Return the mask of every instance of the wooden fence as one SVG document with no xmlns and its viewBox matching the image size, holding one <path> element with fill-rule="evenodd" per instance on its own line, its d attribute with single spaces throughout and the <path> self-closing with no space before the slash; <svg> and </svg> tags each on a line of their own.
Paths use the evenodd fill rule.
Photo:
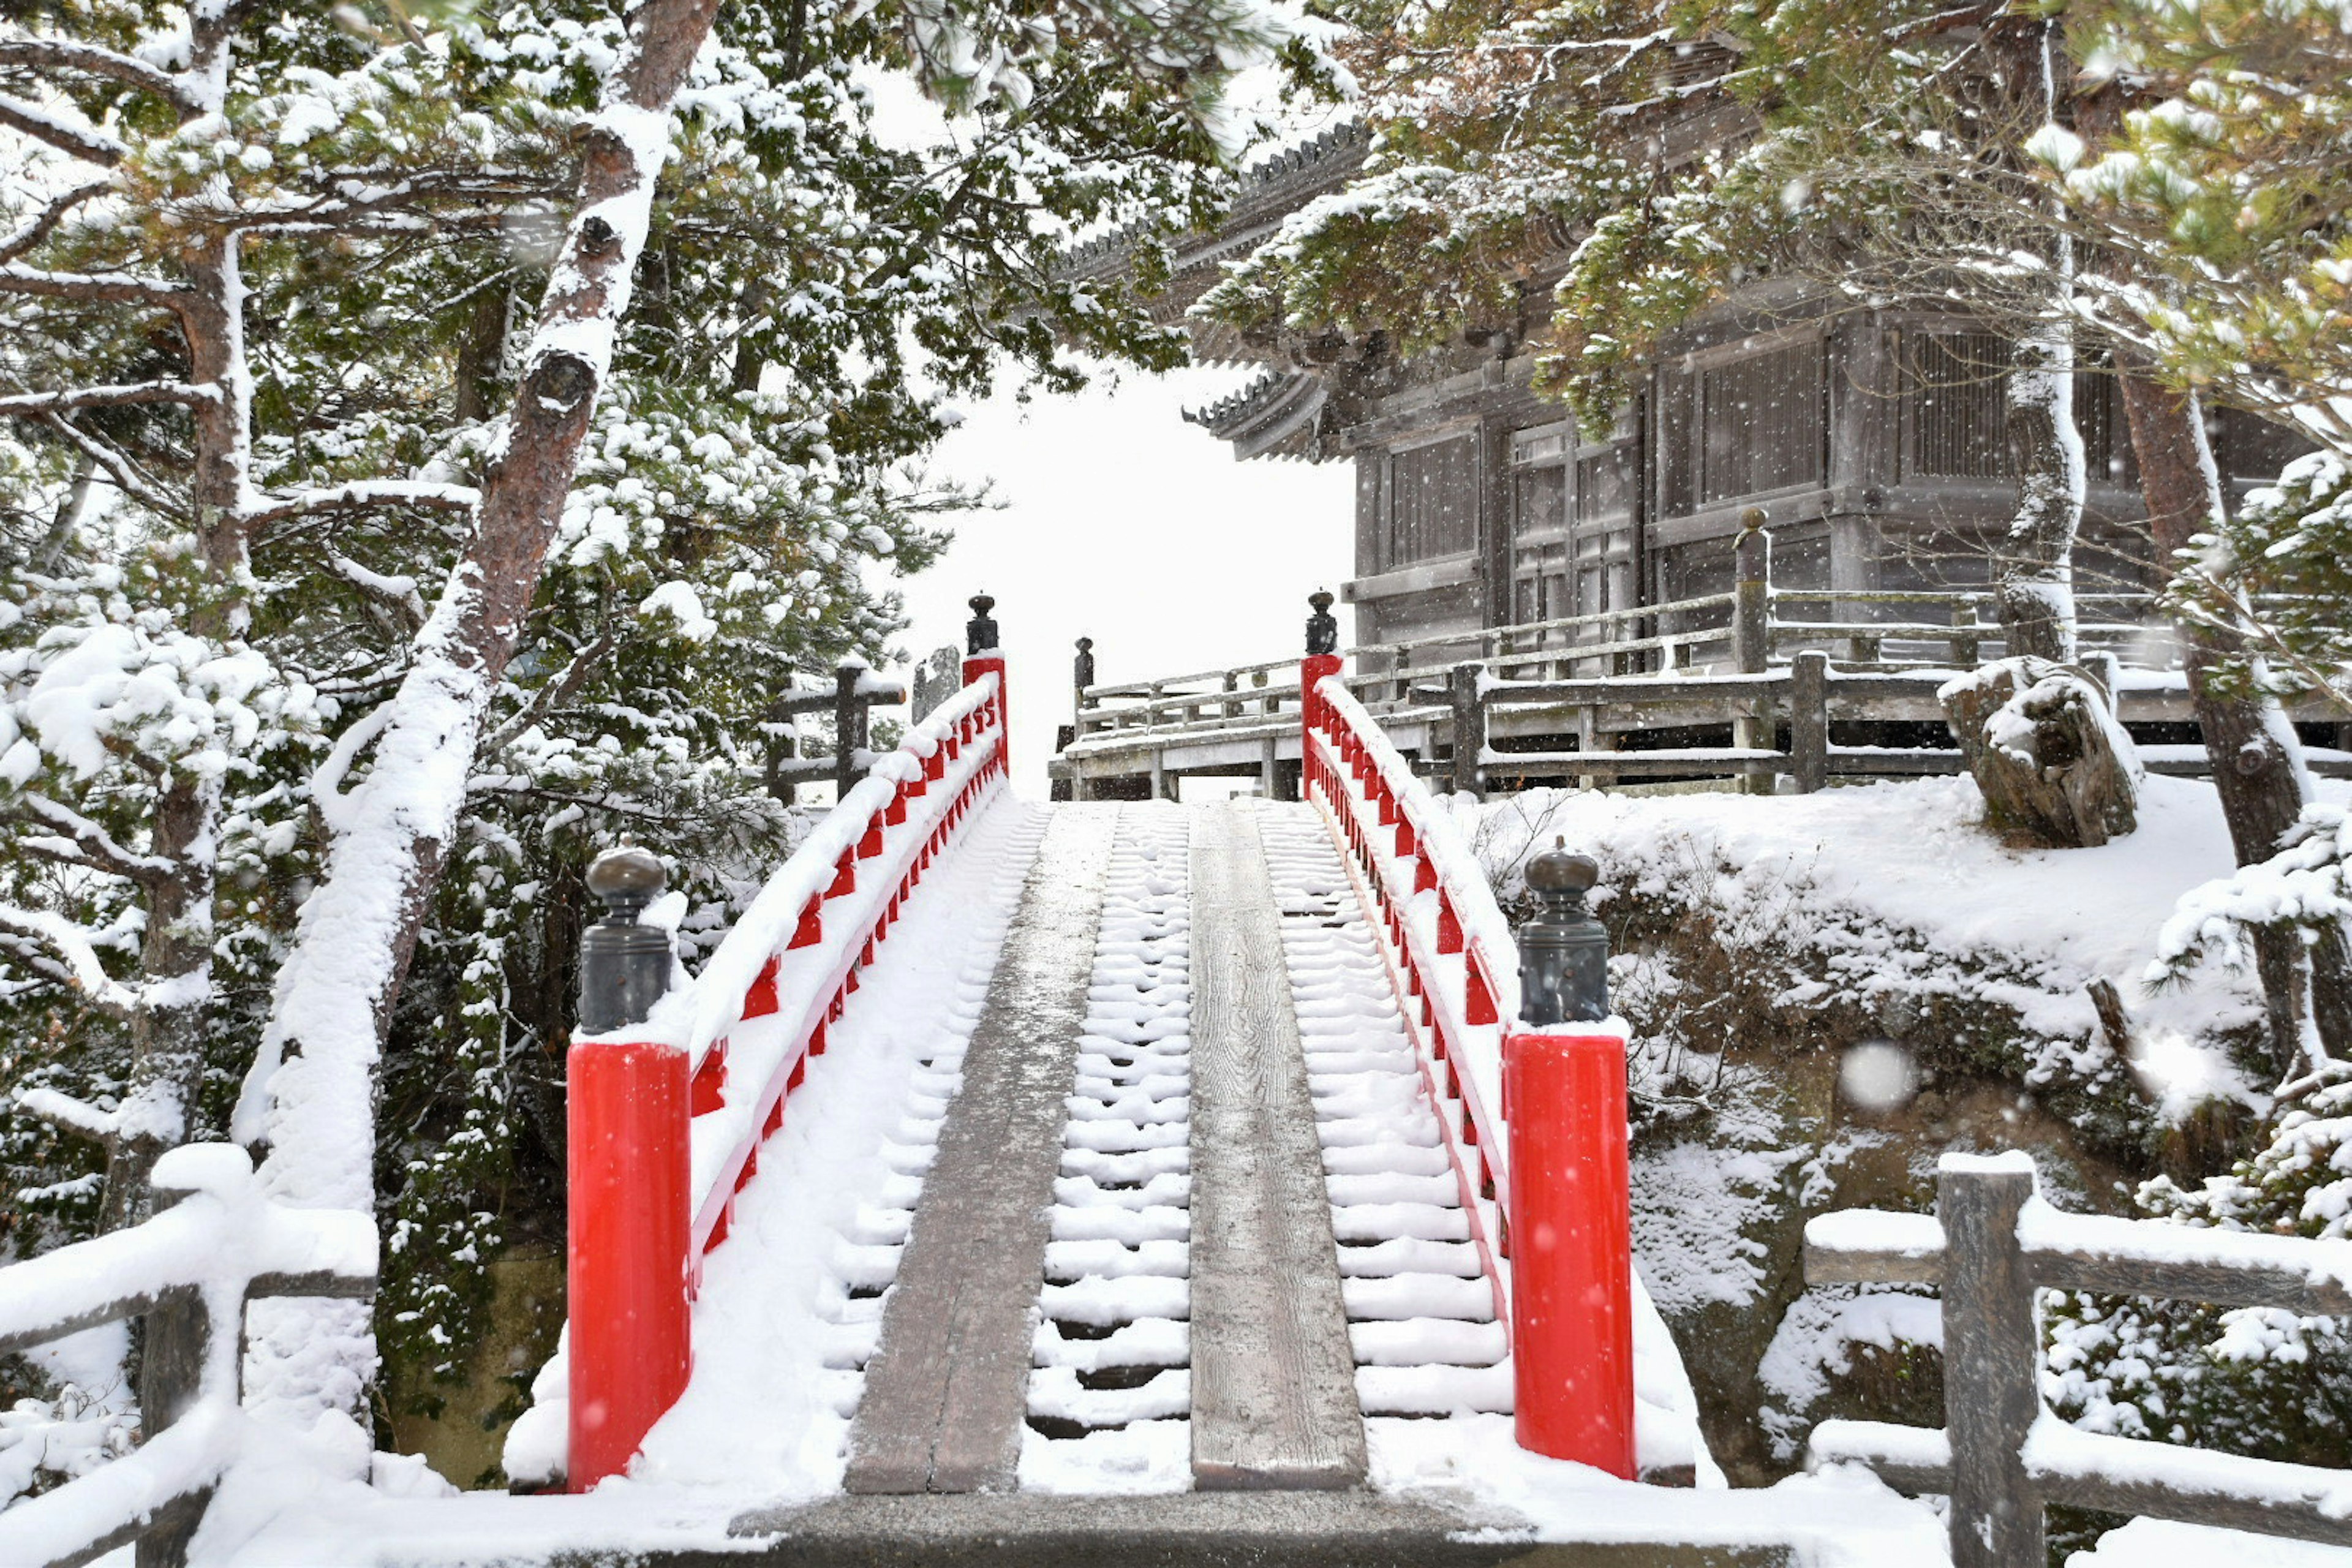
<svg viewBox="0 0 2352 1568">
<path fill-rule="evenodd" d="M 236 1447 L 244 1305 L 258 1297 L 369 1297 L 375 1287 L 379 1245 L 367 1213 L 291 1208 L 262 1196 L 246 1152 L 231 1144 L 209 1143 L 173 1150 L 157 1162 L 152 1180 L 158 1213 L 143 1223 L 0 1268 L 0 1354 L 21 1351 L 107 1322 L 142 1317 L 146 1324 L 138 1397 L 143 1441 L 131 1454 L 7 1509 L 0 1520 L 7 1563 L 75 1568 L 136 1539 L 138 1568 L 176 1568 Z"/>
<path fill-rule="evenodd" d="M 770 793 L 788 805 L 793 805 L 799 784 L 830 777 L 835 782 L 836 800 L 844 799 L 875 760 L 870 746 L 870 709 L 877 704 L 903 704 L 908 698 L 905 686 L 878 678 L 863 663 L 845 663 L 834 672 L 831 688 L 801 689 L 796 687 L 776 699 L 762 715 L 761 730 L 768 742 L 764 783 Z M 831 712 L 835 721 L 835 745 L 831 757 L 797 758 L 796 741 L 791 721 L 803 714 Z"/>
<path fill-rule="evenodd" d="M 1939 1285 L 1942 1294 L 1946 1426 L 1941 1431 L 1871 1422 L 1824 1421 L 1810 1438 L 1811 1463 L 1860 1462 L 1899 1490 L 1948 1495 L 1954 1568 L 2043 1568 L 2045 1505 L 2053 1502 L 2352 1546 L 2352 1471 L 2273 1462 L 2081 1431 L 2053 1416 L 2041 1403 L 2042 1329 L 2039 1290 L 2084 1290 L 2278 1309 L 2306 1316 L 2352 1315 L 2352 1241 L 2322 1241 L 2061 1213 L 2040 1199 L 2031 1157 L 2011 1153 L 1989 1157 L 1946 1155 L 1939 1165 L 1937 1216 L 1853 1210 L 1819 1216 L 1806 1226 L 1804 1263 L 1807 1283 L 1903 1282 Z"/>
</svg>

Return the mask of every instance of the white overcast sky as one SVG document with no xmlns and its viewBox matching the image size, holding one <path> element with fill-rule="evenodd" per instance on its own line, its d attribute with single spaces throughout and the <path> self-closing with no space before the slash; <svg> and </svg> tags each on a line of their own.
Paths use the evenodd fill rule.
<svg viewBox="0 0 2352 1568">
<path fill-rule="evenodd" d="M 917 653 L 960 640 L 972 594 L 993 594 L 1008 668 L 1016 784 L 1041 797 L 1055 725 L 1068 721 L 1075 638 L 1093 637 L 1099 681 L 1120 682 L 1299 655 L 1308 594 L 1319 586 L 1337 592 L 1352 562 L 1352 481 L 1349 465 L 1234 459 L 1231 448 L 1181 416 L 1246 383 L 1246 371 L 1189 369 L 1162 377 L 1128 374 L 1072 398 L 1036 397 L 1024 409 L 1006 395 L 973 408 L 939 450 L 933 468 L 940 477 L 992 483 L 1001 508 L 956 519 L 956 541 L 935 566 L 904 584 L 911 624 L 901 641 Z"/>
</svg>

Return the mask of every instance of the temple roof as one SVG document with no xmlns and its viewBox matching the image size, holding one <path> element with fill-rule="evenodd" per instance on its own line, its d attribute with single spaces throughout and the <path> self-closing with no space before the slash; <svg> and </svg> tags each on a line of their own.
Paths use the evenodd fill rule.
<svg viewBox="0 0 2352 1568">
<path fill-rule="evenodd" d="M 1242 389 L 1202 408 L 1184 410 L 1183 418 L 1234 446 L 1235 458 L 1244 460 L 1263 456 L 1313 460 L 1320 455 L 1316 451 L 1317 418 L 1326 405 L 1329 392 L 1321 378 L 1302 371 L 1270 367 Z"/>
</svg>

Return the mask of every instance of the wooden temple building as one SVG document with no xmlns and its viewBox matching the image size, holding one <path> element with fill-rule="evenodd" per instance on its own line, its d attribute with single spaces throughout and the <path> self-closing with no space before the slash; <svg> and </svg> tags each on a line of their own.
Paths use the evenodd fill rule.
<svg viewBox="0 0 2352 1568">
<path fill-rule="evenodd" d="M 1712 310 L 1665 344 L 1608 436 L 1593 440 L 1530 384 L 1558 268 L 1529 278 L 1520 319 L 1472 332 L 1437 352 L 1401 356 L 1382 335 L 1299 334 L 1262 341 L 1186 314 L 1202 293 L 1304 203 L 1341 186 L 1363 163 L 1364 133 L 1339 127 L 1255 167 L 1224 224 L 1174 246 L 1171 281 L 1155 310 L 1190 332 L 1197 362 L 1256 366 L 1245 389 L 1186 416 L 1230 444 L 1237 458 L 1351 463 L 1355 477 L 1354 557 L 1339 594 L 1355 609 L 1356 668 L 1442 670 L 1456 659 L 1590 646 L 1618 650 L 1608 668 L 1555 664 L 1554 677 L 1670 669 L 1654 645 L 1729 626 L 1736 535 L 1757 508 L 1769 520 L 1771 602 L 1785 615 L 1816 589 L 1813 619 L 1952 623 L 1990 580 L 1993 551 L 2017 503 L 2004 439 L 2006 341 L 1959 316 L 1875 308 L 1783 284 L 1762 284 Z M 2137 471 L 2114 378 L 2089 368 L 2077 376 L 2076 412 L 2091 477 L 2075 570 L 2081 590 L 2138 595 L 2156 584 Z M 2210 426 L 2218 462 L 2237 490 L 2276 475 L 2293 438 L 2253 417 L 2221 409 Z M 1125 268 L 1128 249 L 1116 236 L 1076 253 L 1080 271 Z M 1700 115 L 1673 131 L 1688 147 L 1737 132 Z"/>
<path fill-rule="evenodd" d="M 1960 318 L 1873 309 L 1767 285 L 1717 309 L 1668 343 L 1606 439 L 1585 439 L 1561 405 L 1534 394 L 1532 341 L 1549 311 L 1549 277 L 1530 279 L 1524 315 L 1428 354 L 1400 358 L 1380 334 L 1261 343 L 1185 315 L 1230 259 L 1248 253 L 1300 205 L 1345 183 L 1364 160 L 1361 132 L 1340 128 L 1260 166 L 1223 226 L 1178 245 L 1160 318 L 1189 328 L 1199 362 L 1258 365 L 1247 388 L 1188 416 L 1233 446 L 1234 456 L 1352 463 L 1356 477 L 1355 562 L 1340 596 L 1355 606 L 1357 642 L 1376 645 L 1692 599 L 1728 589 L 1740 513 L 1759 505 L 1770 515 L 1776 586 L 1853 591 L 1961 586 L 1987 582 L 1990 548 L 2016 506 L 2002 437 L 2006 342 Z M 2137 473 L 2114 380 L 2091 369 L 2079 375 L 2074 403 L 2092 475 L 2077 572 L 2085 587 L 2146 587 L 2148 554 Z M 2284 431 L 2224 409 L 2214 416 L 2215 456 L 2239 487 L 2273 477 L 2291 449 Z M 1126 252 L 1114 239 L 1082 254 L 1081 266 L 1121 265 Z"/>
</svg>

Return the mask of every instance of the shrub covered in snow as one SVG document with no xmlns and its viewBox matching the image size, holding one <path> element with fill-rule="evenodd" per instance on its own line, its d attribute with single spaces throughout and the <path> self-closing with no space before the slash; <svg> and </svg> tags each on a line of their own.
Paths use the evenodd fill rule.
<svg viewBox="0 0 2352 1568">
<path fill-rule="evenodd" d="M 2273 1309 L 2237 1309 L 2075 1293 L 2057 1300 L 2044 1386 L 2053 1406 L 2090 1430 L 2194 1445 L 2258 1457 L 2338 1466 L 2352 1436 L 2352 1328 L 2336 1318 L 2305 1318 Z M 2224 1173 L 2187 1187 L 2159 1176 L 2138 1189 L 2136 1206 L 2144 1217 L 2177 1224 L 2336 1239 L 2352 1236 L 2352 1084 L 2338 1082 L 2317 1089 L 2280 1114 L 2260 1150 Z"/>
</svg>

